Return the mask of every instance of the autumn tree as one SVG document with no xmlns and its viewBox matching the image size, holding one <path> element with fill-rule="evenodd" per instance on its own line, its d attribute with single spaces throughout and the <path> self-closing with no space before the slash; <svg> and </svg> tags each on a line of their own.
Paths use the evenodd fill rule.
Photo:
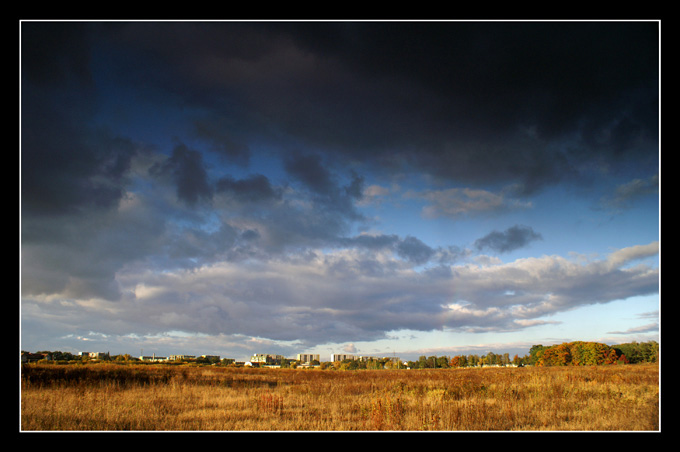
<svg viewBox="0 0 680 452">
<path fill-rule="evenodd" d="M 540 344 L 534 345 L 530 348 L 529 361 L 530 365 L 540 365 L 541 358 L 544 352 L 547 347 Z"/>
<path fill-rule="evenodd" d="M 569 348 L 567 344 L 561 344 L 555 346 L 549 347 L 545 349 L 539 361 L 539 365 L 544 366 L 565 366 L 571 364 L 571 353 Z"/>
<path fill-rule="evenodd" d="M 568 365 L 583 366 L 625 363 L 629 362 L 626 356 L 617 349 L 602 343 L 592 342 L 575 341 L 546 347 L 540 346 L 533 346 L 531 350 L 531 361 L 534 365 L 545 366 L 563 366 Z"/>
</svg>

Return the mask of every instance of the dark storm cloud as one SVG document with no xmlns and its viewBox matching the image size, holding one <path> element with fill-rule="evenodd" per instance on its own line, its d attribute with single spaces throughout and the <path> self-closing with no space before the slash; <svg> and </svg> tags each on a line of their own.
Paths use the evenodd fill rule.
<svg viewBox="0 0 680 452">
<path fill-rule="evenodd" d="M 72 23 L 66 26 L 59 23 L 37 23 L 27 22 L 22 24 L 22 58 L 21 65 L 23 81 L 39 85 L 49 85 L 56 86 L 74 78 L 88 86 L 91 82 L 89 68 L 91 50 L 87 32 L 88 26 L 84 24 Z"/>
<path fill-rule="evenodd" d="M 218 172 L 212 181 L 207 174 L 206 155 L 181 143 L 154 170 L 154 174 L 170 176 L 179 199 L 192 206 L 217 194 L 231 194 L 241 202 L 268 199 L 278 201 L 277 210 L 258 216 L 276 223 L 282 232 L 269 235 L 282 242 L 287 236 L 337 239 L 346 235 L 350 221 L 362 220 L 353 203 L 361 198 L 364 181 L 357 171 L 343 184 L 331 170 L 338 160 L 351 161 L 357 168 L 390 171 L 422 170 L 457 183 L 514 183 L 521 194 L 561 180 L 580 177 L 578 168 L 629 164 L 636 155 L 654 166 L 658 159 L 656 144 L 658 93 L 658 24 L 652 23 L 467 23 L 463 22 L 393 23 L 312 22 L 308 23 L 122 23 L 26 23 L 22 35 L 22 207 L 25 212 L 65 212 L 94 206 L 112 208 L 124 197 L 131 161 L 138 151 L 130 140 L 89 126 L 97 110 L 93 59 L 110 62 L 111 77 L 130 84 L 141 99 L 163 100 L 190 113 L 191 133 L 210 144 L 227 162 L 246 167 L 251 161 L 252 143 L 280 142 L 285 171 L 311 193 L 312 209 L 304 211 L 282 199 L 265 175 L 237 179 Z M 409 252 L 402 243 L 403 256 L 416 256 Z M 290 153 L 293 144 L 302 150 Z"/>
<path fill-rule="evenodd" d="M 136 53 L 163 74 L 158 82 L 190 104 L 210 109 L 229 126 L 219 133 L 226 137 L 238 133 L 241 144 L 249 132 L 264 133 L 271 140 L 295 143 L 379 168 L 424 170 L 440 178 L 472 184 L 490 182 L 518 183 L 528 193 L 562 180 L 580 179 L 583 165 L 626 165 L 638 158 L 653 168 L 657 161 L 658 81 L 658 24 L 651 22 L 573 22 L 555 23 L 478 22 L 310 23 L 122 24 L 116 30 L 116 42 L 134 44 Z M 307 172 L 307 183 L 324 184 L 323 172 L 314 181 Z"/>
<path fill-rule="evenodd" d="M 586 161 L 614 164 L 611 160 L 648 152 L 648 161 L 655 163 L 658 107 L 658 46 L 657 25 L 653 23 L 434 23 L 323 24 L 290 27 L 297 45 L 318 57 L 319 65 L 331 60 L 347 72 L 346 84 L 320 73 L 325 89 L 315 106 L 332 99 L 338 100 L 335 108 L 324 103 L 325 111 L 340 113 L 327 132 L 346 132 L 341 141 L 345 151 L 356 157 L 369 150 L 384 161 L 396 158 L 441 177 L 470 182 L 498 180 L 517 181 L 529 192 L 558 180 L 576 177 L 579 165 Z M 347 93 L 346 97 L 331 98 L 331 93 Z M 320 131 L 319 123 L 309 129 Z M 370 146 L 378 142 L 387 147 Z"/>
<path fill-rule="evenodd" d="M 90 125 L 90 120 L 94 110 L 94 89 L 89 68 L 89 45 L 85 26 L 48 24 L 27 24 L 22 37 L 21 157 L 22 205 L 25 213 L 56 214 L 72 213 L 91 208 L 109 208 L 116 205 L 124 194 L 125 174 L 136 151 L 135 145 L 127 137 L 120 137 L 104 129 Z"/>
<path fill-rule="evenodd" d="M 494 231 L 475 241 L 475 247 L 479 250 L 488 249 L 500 253 L 506 253 L 526 246 L 533 241 L 542 239 L 541 234 L 537 233 L 530 227 L 519 225 L 515 225 L 502 232 Z"/>
</svg>

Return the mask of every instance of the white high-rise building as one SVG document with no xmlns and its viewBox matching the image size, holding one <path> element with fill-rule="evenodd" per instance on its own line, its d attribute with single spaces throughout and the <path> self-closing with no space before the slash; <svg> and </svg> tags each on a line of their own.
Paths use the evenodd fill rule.
<svg viewBox="0 0 680 452">
<path fill-rule="evenodd" d="M 315 360 L 320 362 L 320 355 L 318 354 L 297 354 L 297 360 L 302 363 L 309 363 Z"/>
<path fill-rule="evenodd" d="M 331 361 L 342 361 L 346 359 L 353 360 L 357 359 L 355 355 L 349 354 L 331 354 Z"/>
</svg>

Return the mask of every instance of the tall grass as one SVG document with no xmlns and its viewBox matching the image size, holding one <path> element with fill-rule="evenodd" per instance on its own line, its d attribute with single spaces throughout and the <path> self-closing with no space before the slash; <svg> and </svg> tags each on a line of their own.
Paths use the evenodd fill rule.
<svg viewBox="0 0 680 452">
<path fill-rule="evenodd" d="M 99 364 L 83 366 L 31 365 L 22 368 L 21 391 L 21 430 L 78 431 L 82 430 L 245 431 L 340 431 L 373 430 L 388 431 L 460 430 L 473 431 L 546 430 L 569 431 L 655 431 L 659 429 L 659 370 L 657 365 L 576 367 L 333 371 L 314 370 L 114 365 Z"/>
</svg>

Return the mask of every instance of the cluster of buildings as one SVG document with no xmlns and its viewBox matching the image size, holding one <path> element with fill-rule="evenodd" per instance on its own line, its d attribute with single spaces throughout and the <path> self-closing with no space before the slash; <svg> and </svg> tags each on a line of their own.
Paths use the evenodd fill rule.
<svg viewBox="0 0 680 452">
<path fill-rule="evenodd" d="M 331 361 L 336 362 L 334 361 L 354 360 L 363 361 L 365 362 L 373 360 L 386 360 L 391 361 L 395 363 L 399 362 L 399 358 L 395 356 L 391 357 L 365 356 L 358 356 L 350 354 L 331 354 Z"/>
<path fill-rule="evenodd" d="M 109 353 L 97 352 L 80 352 L 79 351 L 78 356 L 83 357 L 87 357 L 91 359 L 104 359 L 108 357 L 109 357 Z"/>
<path fill-rule="evenodd" d="M 32 353 L 22 351 L 21 356 L 21 362 L 34 362 L 42 360 L 51 361 L 61 359 L 71 359 L 75 357 L 103 360 L 110 359 L 110 354 L 107 352 L 79 352 L 75 355 L 68 353 L 66 358 L 55 357 L 53 353 L 47 352 Z M 156 356 L 155 353 L 151 355 L 143 355 L 138 357 L 139 361 L 148 362 L 161 362 L 186 361 L 203 361 L 216 362 L 220 361 L 220 356 L 216 355 L 202 355 L 198 356 L 192 355 L 171 355 L 167 357 L 163 356 Z M 56 353 L 61 355 L 61 351 Z M 233 362 L 235 360 L 229 360 Z"/>
<path fill-rule="evenodd" d="M 145 362 L 161 362 L 184 361 L 207 360 L 207 361 L 216 362 L 220 361 L 220 355 L 202 355 L 198 356 L 192 355 L 170 355 L 167 357 L 157 356 L 155 354 L 143 356 L 139 356 L 139 360 Z"/>
<path fill-rule="evenodd" d="M 321 361 L 319 354 L 313 354 L 305 353 L 297 355 L 295 360 L 287 358 L 282 355 L 270 354 L 254 354 L 249 362 L 239 364 L 254 366 L 277 366 L 286 361 L 296 361 L 299 365 L 308 366 L 318 365 Z M 199 355 L 201 356 L 177 354 L 179 355 L 157 356 L 155 353 L 151 355 L 143 355 L 138 357 L 139 361 L 161 363 L 166 362 L 189 361 L 207 361 L 213 363 L 222 361 L 218 355 Z M 337 362 L 348 360 L 370 361 L 371 360 L 389 360 L 397 363 L 400 359 L 396 357 L 383 357 L 361 356 L 350 354 L 330 354 L 330 361 Z M 22 362 L 31 362 L 41 360 L 51 360 L 53 357 L 45 353 L 30 353 L 26 352 L 22 354 Z M 77 356 L 92 359 L 106 359 L 110 358 L 109 353 L 97 352 L 79 352 Z M 232 359 L 227 359 L 228 362 L 236 362 Z"/>
<path fill-rule="evenodd" d="M 262 365 L 273 366 L 280 365 L 283 361 L 288 359 L 281 355 L 267 354 L 256 354 L 251 357 L 250 365 Z M 373 360 L 388 360 L 397 363 L 400 359 L 397 357 L 385 357 L 363 356 L 359 356 L 351 354 L 331 354 L 330 361 L 335 362 L 350 360 L 368 361 Z M 299 364 L 306 365 L 311 365 L 320 363 L 320 354 L 297 354 L 296 360 Z"/>
<path fill-rule="evenodd" d="M 256 354 L 251 357 L 250 362 L 245 364 L 261 366 L 259 365 L 276 366 L 289 359 L 282 355 L 268 354 Z M 309 365 L 318 364 L 320 361 L 320 354 L 297 354 L 295 361 L 303 365 Z"/>
</svg>

